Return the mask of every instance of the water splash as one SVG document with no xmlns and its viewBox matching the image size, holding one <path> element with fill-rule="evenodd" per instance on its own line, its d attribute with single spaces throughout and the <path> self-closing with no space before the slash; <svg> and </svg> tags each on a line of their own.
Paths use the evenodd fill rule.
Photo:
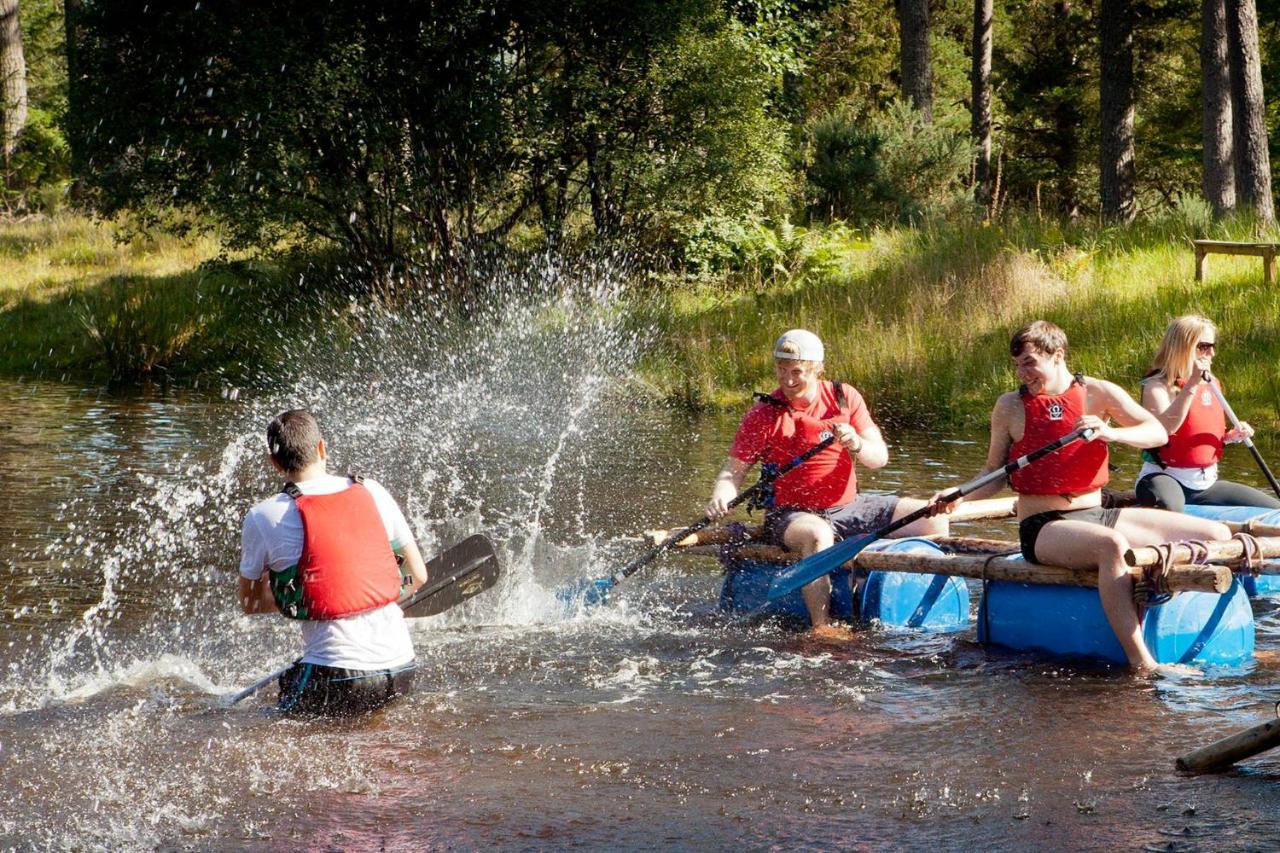
<svg viewBox="0 0 1280 853">
<path fill-rule="evenodd" d="M 453 310 L 442 296 L 395 308 L 353 301 L 339 308 L 311 337 L 286 341 L 284 360 L 257 386 L 209 403 L 224 420 L 219 437 L 182 448 L 160 441 L 154 449 L 166 459 L 157 469 L 134 472 L 116 487 L 135 491 L 124 518 L 104 526 L 97 495 L 77 495 L 64 506 L 65 531 L 49 548 L 98 591 L 69 628 L 13 668 L 4 686 L 14 710 L 83 699 L 140 671 L 217 690 L 251 678 L 293 653 L 298 641 L 286 621 L 244 617 L 236 611 L 234 596 L 240 521 L 249 506 L 279 486 L 265 462 L 262 433 L 269 419 L 284 408 L 307 407 L 318 415 L 330 449 L 330 471 L 357 471 L 380 480 L 399 500 L 425 554 L 431 555 L 472 533 L 483 532 L 498 544 L 505 574 L 497 589 L 425 623 L 426 629 L 481 623 L 534 624 L 550 620 L 627 618 L 625 608 L 606 614 L 565 613 L 550 591 L 561 582 L 588 573 L 599 549 L 589 536 L 589 508 L 581 493 L 601 453 L 610 453 L 607 418 L 598 417 L 614 389 L 621 388 L 650 334 L 630 327 L 619 303 L 630 270 L 622 258 L 605 258 L 577 264 L 546 255 L 524 265 L 488 264 L 462 311 Z M 76 520 L 94 515 L 104 538 L 85 545 Z M 196 672 L 153 664 L 172 657 L 191 662 Z"/>
</svg>

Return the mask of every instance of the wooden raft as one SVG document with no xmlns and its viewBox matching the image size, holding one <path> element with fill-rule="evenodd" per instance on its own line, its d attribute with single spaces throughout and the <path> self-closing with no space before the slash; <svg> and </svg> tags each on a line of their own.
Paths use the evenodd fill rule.
<svg viewBox="0 0 1280 853">
<path fill-rule="evenodd" d="M 889 571 L 946 575 L 970 578 L 1097 588 L 1097 573 L 1096 569 L 1077 569 L 1041 565 L 1014 558 L 1019 549 L 1018 542 L 950 537 L 939 537 L 932 540 L 953 554 L 922 553 L 861 552 L 847 565 L 869 571 Z M 1196 591 L 1224 593 L 1230 588 L 1233 576 L 1230 568 L 1224 565 L 1179 565 L 1171 566 L 1165 576 L 1169 591 Z M 718 556 L 721 545 L 730 541 L 729 531 L 720 528 L 700 531 L 673 548 L 678 552 L 707 556 Z M 748 542 L 737 547 L 736 554 L 743 559 L 784 564 L 796 562 L 800 554 L 759 542 Z M 669 531 L 650 531 L 646 535 L 663 542 Z M 1136 580 L 1142 578 L 1142 567 L 1133 567 L 1130 572 Z"/>
</svg>

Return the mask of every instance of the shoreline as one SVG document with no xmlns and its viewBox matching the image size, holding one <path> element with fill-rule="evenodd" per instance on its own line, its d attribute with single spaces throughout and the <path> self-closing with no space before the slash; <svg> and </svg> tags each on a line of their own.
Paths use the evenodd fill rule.
<svg viewBox="0 0 1280 853">
<path fill-rule="evenodd" d="M 1216 257 L 1207 281 L 1195 284 L 1189 224 L 1175 221 L 1107 230 L 1013 217 L 998 224 L 942 223 L 858 233 L 839 225 L 788 229 L 789 243 L 767 269 L 744 264 L 731 271 L 643 283 L 621 306 L 624 321 L 655 341 L 626 385 L 640 399 L 693 411 L 736 411 L 771 379 L 769 345 L 780 331 L 799 326 L 817 331 L 828 347 L 827 376 L 857 385 L 888 427 L 981 426 L 995 398 L 1015 383 L 1004 348 L 1012 331 L 1032 318 L 1051 319 L 1069 333 L 1071 367 L 1135 390 L 1169 318 L 1194 311 L 1215 319 L 1226 345 L 1220 371 L 1235 408 L 1261 432 L 1280 426 L 1280 380 L 1266 366 L 1280 363 L 1280 290 L 1265 287 L 1257 258 Z M 0 225 L 0 376 L 48 381 L 246 383 L 271 365 L 281 340 L 302 327 L 333 292 L 300 287 L 296 255 L 277 261 L 228 254 L 215 236 L 178 237 L 133 234 L 121 240 L 119 225 L 67 214 Z"/>
</svg>

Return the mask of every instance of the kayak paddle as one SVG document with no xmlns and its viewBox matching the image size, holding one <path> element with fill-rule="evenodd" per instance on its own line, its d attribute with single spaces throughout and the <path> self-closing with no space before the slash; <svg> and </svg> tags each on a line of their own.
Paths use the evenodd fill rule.
<svg viewBox="0 0 1280 853">
<path fill-rule="evenodd" d="M 406 617 L 417 618 L 439 614 L 493 586 L 500 575 L 500 566 L 492 544 L 484 535 L 476 534 L 441 553 L 425 564 L 428 578 L 444 574 L 440 579 L 420 588 L 400 605 Z M 236 693 L 224 696 L 221 701 L 222 707 L 230 707 L 269 685 L 289 668 L 285 667 L 262 678 Z"/>
<path fill-rule="evenodd" d="M 844 540 L 796 562 L 775 576 L 766 594 L 767 601 L 774 601 L 837 569 L 849 561 L 872 542 L 927 516 L 939 505 L 949 503 L 967 495 L 990 483 L 1002 478 L 1080 439 L 1091 440 L 1094 430 L 1078 429 L 1043 447 L 1024 455 L 1004 466 L 954 488 L 928 504 L 873 532 L 857 537 Z"/>
<path fill-rule="evenodd" d="M 634 560 L 612 575 L 594 580 L 586 579 L 578 581 L 557 591 L 556 595 L 561 601 L 570 602 L 581 599 L 586 606 L 603 602 L 612 588 L 650 562 L 669 550 L 688 536 L 701 530 L 712 523 L 713 519 L 705 514 L 700 520 L 689 526 L 673 532 L 659 545 Z M 758 493 L 832 444 L 836 439 L 835 434 L 825 434 L 825 438 L 816 445 L 788 462 L 773 472 L 763 473 L 757 483 L 741 492 L 727 504 L 728 509 L 732 509 Z"/>
<path fill-rule="evenodd" d="M 1251 453 L 1261 471 L 1276 494 L 1280 498 L 1280 485 L 1274 476 L 1258 450 L 1250 438 L 1243 435 L 1240 422 L 1230 405 L 1207 371 L 1205 371 L 1204 376 L 1206 381 L 1235 428 L 1242 436 L 1242 441 Z"/>
</svg>

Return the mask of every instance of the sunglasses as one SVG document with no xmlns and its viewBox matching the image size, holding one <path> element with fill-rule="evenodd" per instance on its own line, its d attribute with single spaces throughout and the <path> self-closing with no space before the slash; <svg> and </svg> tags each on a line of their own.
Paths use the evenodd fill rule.
<svg viewBox="0 0 1280 853">
<path fill-rule="evenodd" d="M 1196 346 L 1197 352 L 1203 353 L 1216 352 L 1216 342 L 1199 342 Z"/>
</svg>

